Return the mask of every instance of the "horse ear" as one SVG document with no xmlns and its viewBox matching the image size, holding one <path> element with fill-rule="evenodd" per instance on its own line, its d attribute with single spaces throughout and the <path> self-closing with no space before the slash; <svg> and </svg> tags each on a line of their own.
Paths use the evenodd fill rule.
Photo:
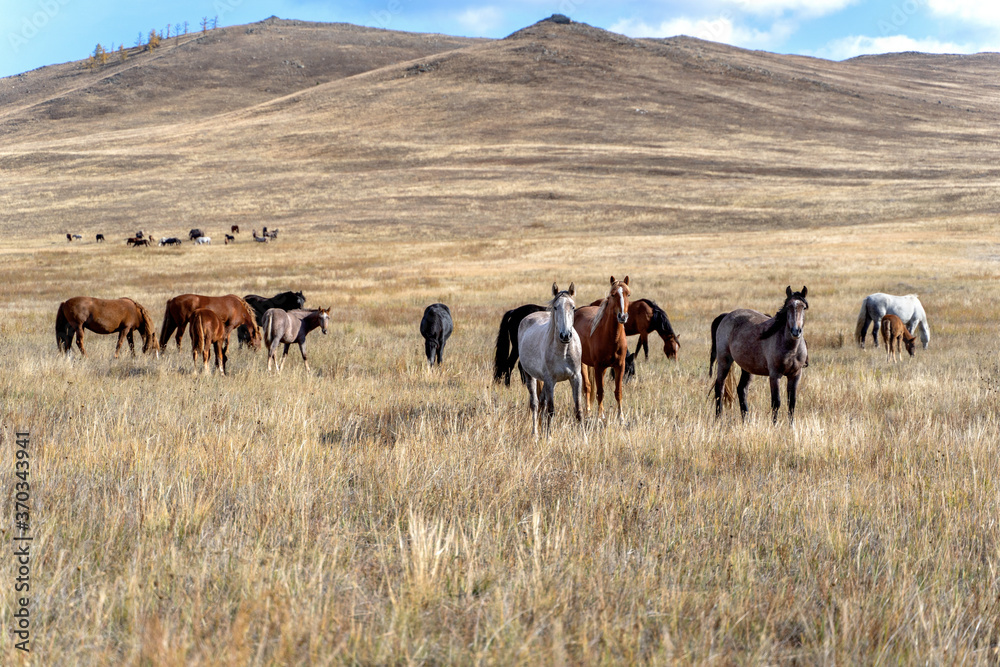
<svg viewBox="0 0 1000 667">
<path fill-rule="evenodd" d="M 629 277 L 630 276 L 626 275 L 622 282 L 626 285 L 630 284 L 629 283 Z"/>
<path fill-rule="evenodd" d="M 568 293 L 571 297 L 575 295 L 575 283 L 571 281 L 570 287 L 569 285 Z"/>
<path fill-rule="evenodd" d="M 559 290 L 558 289 L 557 284 L 553 281 L 552 288 L 552 292 L 553 296 L 559 295 L 558 294 Z"/>
<path fill-rule="evenodd" d="M 790 299 L 793 293 L 790 286 L 787 286 L 786 289 L 786 297 Z"/>
<path fill-rule="evenodd" d="M 801 294 L 804 299 L 807 295 L 807 287 L 805 286 L 803 286 L 801 293 Z"/>
</svg>

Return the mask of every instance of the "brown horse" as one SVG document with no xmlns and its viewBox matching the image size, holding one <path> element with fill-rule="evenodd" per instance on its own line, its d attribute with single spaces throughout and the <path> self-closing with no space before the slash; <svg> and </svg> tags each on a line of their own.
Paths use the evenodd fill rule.
<svg viewBox="0 0 1000 667">
<path fill-rule="evenodd" d="M 786 290 L 786 301 L 773 318 L 754 310 L 740 309 L 719 315 L 713 322 L 711 329 L 712 338 L 709 373 L 714 362 L 719 360 L 714 388 L 717 418 L 721 414 L 723 393 L 731 401 L 731 392 L 725 383 L 733 363 L 738 363 L 742 371 L 736 390 L 744 420 L 748 411 L 746 389 L 753 375 L 766 375 L 770 378 L 772 421 L 776 423 L 780 404 L 779 381 L 782 376 L 786 376 L 790 421 L 794 423 L 796 392 L 802 368 L 808 364 L 808 352 L 803 338 L 804 312 L 808 308 L 806 286 L 799 292 L 792 292 L 790 285 Z"/>
<path fill-rule="evenodd" d="M 202 357 L 205 373 L 209 372 L 209 360 L 213 346 L 215 351 L 216 367 L 224 376 L 227 359 L 228 339 L 229 333 L 219 315 L 209 308 L 199 308 L 192 313 L 187 322 L 191 328 L 192 356 L 196 369 L 199 362 L 198 357 Z"/>
<path fill-rule="evenodd" d="M 123 341 L 127 339 L 133 356 L 135 355 L 133 332 L 138 330 L 143 338 L 143 352 L 147 353 L 151 350 L 158 353 L 160 347 L 156 339 L 155 326 L 147 310 L 142 306 L 130 298 L 108 300 L 83 296 L 78 296 L 61 303 L 57 312 L 55 328 L 57 343 L 60 352 L 70 353 L 75 334 L 77 345 L 82 355 L 86 356 L 83 340 L 85 328 L 99 334 L 109 334 L 117 332 L 119 335 L 114 357 L 118 357 Z"/>
<path fill-rule="evenodd" d="M 897 316 L 891 313 L 884 316 L 881 323 L 881 332 L 887 355 L 887 361 L 895 362 L 901 355 L 901 349 L 904 344 L 911 358 L 914 354 L 916 336 L 910 333 L 901 319 Z"/>
<path fill-rule="evenodd" d="M 261 332 L 252 309 L 244 299 L 232 294 L 220 297 L 214 297 L 191 294 L 185 294 L 174 297 L 167 302 L 160 337 L 160 345 L 165 349 L 172 334 L 176 331 L 175 339 L 179 349 L 183 335 L 189 319 L 196 309 L 207 308 L 215 312 L 221 319 L 225 327 L 227 336 L 236 327 L 245 325 L 251 333 L 250 345 L 253 350 L 259 349 L 261 342 Z"/>
<path fill-rule="evenodd" d="M 618 406 L 619 421 L 624 421 L 621 389 L 628 349 L 625 328 L 628 317 L 630 288 L 628 276 L 617 282 L 612 275 L 608 296 L 600 302 L 599 306 L 584 306 L 576 310 L 574 326 L 581 339 L 582 349 L 582 363 L 592 368 L 594 373 L 593 383 L 586 372 L 583 377 L 583 385 L 589 410 L 592 384 L 596 384 L 596 394 L 599 415 L 603 415 L 604 371 L 609 367 L 614 369 L 615 385 L 614 393 Z"/>
<path fill-rule="evenodd" d="M 648 359 L 648 335 L 652 332 L 658 333 L 664 343 L 664 355 L 670 359 L 676 359 L 680 347 L 679 338 L 673 330 L 665 311 L 652 300 L 644 298 L 629 302 L 628 319 L 625 325 L 625 336 L 639 335 L 639 340 L 634 355 L 638 355 L 639 350 L 645 351 L 645 358 Z M 603 300 L 599 299 L 591 303 L 592 306 L 599 306 Z"/>
</svg>

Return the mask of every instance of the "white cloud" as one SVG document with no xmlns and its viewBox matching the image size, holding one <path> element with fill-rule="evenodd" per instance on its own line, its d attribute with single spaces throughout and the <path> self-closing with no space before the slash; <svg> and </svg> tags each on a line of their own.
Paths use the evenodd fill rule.
<svg viewBox="0 0 1000 667">
<path fill-rule="evenodd" d="M 735 24 L 729 16 L 721 15 L 713 19 L 694 19 L 683 17 L 661 22 L 656 26 L 637 19 L 626 19 L 618 21 L 610 29 L 615 32 L 638 38 L 647 37 L 669 37 L 683 34 L 701 39 L 728 44 L 745 48 L 774 48 L 794 32 L 795 27 L 793 23 L 785 21 L 776 23 L 768 30 L 764 31 Z"/>
<path fill-rule="evenodd" d="M 973 22 L 979 26 L 1000 27 L 1000 4 L 990 0 L 926 0 L 928 8 L 936 15 L 956 18 L 965 21 Z"/>
<path fill-rule="evenodd" d="M 504 17 L 503 13 L 499 8 L 490 6 L 475 8 L 469 8 L 457 16 L 458 22 L 473 35 L 484 35 L 489 33 L 502 25 Z"/>
<path fill-rule="evenodd" d="M 778 15 L 789 13 L 804 17 L 815 17 L 827 15 L 841 10 L 858 1 L 856 0 L 725 0 L 725 4 L 743 13 L 759 15 Z"/>
<path fill-rule="evenodd" d="M 933 38 L 915 39 L 905 35 L 893 35 L 881 37 L 861 36 L 851 36 L 831 41 L 812 55 L 833 60 L 842 60 L 865 54 L 876 54 L 915 51 L 927 53 L 971 53 L 979 50 L 967 44 L 963 45 L 941 41 Z"/>
</svg>

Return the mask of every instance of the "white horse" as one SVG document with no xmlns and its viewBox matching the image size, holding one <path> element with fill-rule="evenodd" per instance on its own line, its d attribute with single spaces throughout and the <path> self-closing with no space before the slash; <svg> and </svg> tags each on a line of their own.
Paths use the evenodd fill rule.
<svg viewBox="0 0 1000 667">
<path fill-rule="evenodd" d="M 195 239 L 195 243 L 201 245 L 211 245 L 211 238 L 206 236 L 202 236 Z"/>
<path fill-rule="evenodd" d="M 923 347 L 927 348 L 930 338 L 930 333 L 925 312 L 917 296 L 913 294 L 898 296 L 881 293 L 875 293 L 866 297 L 863 301 L 856 325 L 855 338 L 859 345 L 863 350 L 869 323 L 875 323 L 872 332 L 874 343 L 878 347 L 878 333 L 880 329 L 882 318 L 887 314 L 894 314 L 902 320 L 911 334 L 919 330 L 919 334 Z"/>
<path fill-rule="evenodd" d="M 572 282 L 568 290 L 562 291 L 553 282 L 552 290 L 554 298 L 549 303 L 545 311 L 533 313 L 523 319 L 518 330 L 518 345 L 521 367 L 529 377 L 526 383 L 529 395 L 529 404 L 532 414 L 532 434 L 537 437 L 539 408 L 538 385 L 542 384 L 541 408 L 546 414 L 545 427 L 548 432 L 554 412 L 554 387 L 557 382 L 569 380 L 571 386 L 577 420 L 582 422 L 581 395 L 583 381 L 581 373 L 582 346 L 580 338 L 574 328 L 575 310 L 575 286 Z"/>
</svg>

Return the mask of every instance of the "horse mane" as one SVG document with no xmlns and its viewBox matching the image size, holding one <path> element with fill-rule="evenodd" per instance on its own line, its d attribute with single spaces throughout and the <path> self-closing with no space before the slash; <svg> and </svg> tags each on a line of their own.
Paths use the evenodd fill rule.
<svg viewBox="0 0 1000 667">
<path fill-rule="evenodd" d="M 773 323 L 761 333 L 759 339 L 764 340 L 774 335 L 785 327 L 787 323 L 788 311 L 789 304 L 794 300 L 799 300 L 806 304 L 808 309 L 808 302 L 801 292 L 795 292 L 788 296 L 780 310 L 775 314 Z"/>
<path fill-rule="evenodd" d="M 137 311 L 141 321 L 141 325 L 140 332 L 149 343 L 148 344 L 153 350 L 158 352 L 160 349 L 159 341 L 155 331 L 156 327 L 150 313 L 143 306 L 133 299 L 129 297 L 122 297 L 123 300 L 127 300 L 133 304 Z"/>
<path fill-rule="evenodd" d="M 666 312 L 654 301 L 650 299 L 642 299 L 639 301 L 645 301 L 651 307 L 653 314 L 651 321 L 652 329 L 663 334 L 676 338 L 676 335 L 671 326 Z"/>
<path fill-rule="evenodd" d="M 631 293 L 630 288 L 623 281 L 616 281 L 611 287 L 608 296 L 605 297 L 601 303 L 597 312 L 592 322 L 590 330 L 590 335 L 593 336 L 604 316 L 606 312 L 608 303 L 612 294 L 620 287 L 624 290 L 624 292 L 628 297 Z"/>
<path fill-rule="evenodd" d="M 548 311 L 554 311 L 556 301 L 563 297 L 569 298 L 573 304 L 575 309 L 575 301 L 572 295 L 569 294 L 568 290 L 561 290 L 546 304 L 545 309 Z"/>
<path fill-rule="evenodd" d="M 262 337 L 262 329 L 257 323 L 256 313 L 250 304 L 243 298 L 236 295 L 233 295 L 240 303 L 244 307 L 252 325 L 257 331 L 258 337 Z"/>
</svg>

